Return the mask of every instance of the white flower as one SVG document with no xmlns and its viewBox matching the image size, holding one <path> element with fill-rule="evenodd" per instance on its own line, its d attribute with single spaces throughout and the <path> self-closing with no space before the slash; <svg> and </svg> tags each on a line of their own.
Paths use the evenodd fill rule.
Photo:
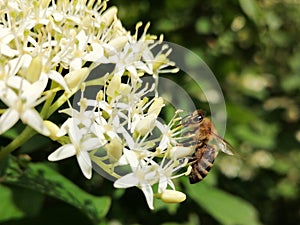
<svg viewBox="0 0 300 225">
<path fill-rule="evenodd" d="M 169 185 L 174 191 L 175 189 L 174 183 L 172 182 L 173 176 L 173 172 L 179 168 L 174 165 L 174 161 L 170 160 L 166 165 L 164 160 L 159 164 L 151 160 L 139 159 L 138 154 L 133 152 L 129 150 L 124 150 L 124 154 L 122 160 L 123 165 L 125 161 L 131 166 L 132 172 L 125 175 L 118 179 L 114 183 L 114 187 L 119 188 L 127 188 L 136 186 L 142 190 L 145 196 L 147 202 L 150 209 L 154 209 L 153 202 L 154 195 L 152 187 L 154 184 L 158 183 L 158 194 L 164 194 L 165 199 L 172 197 L 166 196 L 166 191 Z M 180 199 L 184 200 L 181 194 Z M 174 203 L 177 199 L 173 199 Z"/>
<path fill-rule="evenodd" d="M 162 193 L 163 192 L 167 189 L 168 185 L 173 189 L 175 189 L 174 183 L 172 181 L 173 177 L 172 177 L 175 166 L 174 168 L 174 163 L 171 159 L 166 165 L 162 165 L 165 163 L 163 161 L 158 168 L 158 171 L 157 171 L 159 178 L 158 193 Z"/>
<path fill-rule="evenodd" d="M 152 72 L 150 68 L 141 60 L 142 58 L 142 54 L 148 47 L 148 43 L 145 41 L 138 43 L 127 43 L 124 48 L 122 52 L 113 51 L 115 53 L 108 57 L 109 61 L 116 64 L 115 71 L 116 71 L 115 76 L 119 76 L 123 75 L 125 71 L 127 71 L 136 79 L 138 79 L 138 69 L 139 69 L 146 72 L 146 73 L 151 74 Z"/>
<path fill-rule="evenodd" d="M 127 188 L 136 186 L 140 188 L 143 192 L 146 198 L 146 200 L 150 209 L 154 209 L 153 202 L 153 194 L 152 185 L 156 183 L 157 181 L 156 171 L 157 165 L 149 166 L 143 165 L 145 166 L 139 166 L 135 168 L 133 168 L 134 172 L 127 174 L 114 182 L 114 187 L 119 188 Z"/>
<path fill-rule="evenodd" d="M 66 144 L 62 146 L 48 156 L 48 160 L 52 161 L 56 161 L 71 157 L 75 155 L 82 172 L 87 179 L 90 179 L 92 175 L 92 165 L 90 157 L 88 152 L 97 148 L 101 146 L 102 144 L 96 136 L 89 134 L 85 128 L 80 129 L 78 126 L 78 122 L 73 119 L 69 118 L 63 125 L 61 129 L 62 132 L 58 131 L 58 135 L 63 135 L 65 130 L 66 130 L 69 136 L 71 144 Z"/>
<path fill-rule="evenodd" d="M 0 29 L 0 50 L 1 54 L 0 67 L 10 70 L 10 75 L 16 75 L 21 67 L 27 68 L 30 63 L 23 64 L 19 63 L 15 68 L 10 65 L 22 59 L 25 54 L 32 58 L 39 57 L 42 64 L 42 75 L 45 76 L 58 83 L 67 91 L 72 88 L 67 86 L 66 82 L 59 70 L 65 69 L 69 72 L 80 70 L 88 62 L 110 63 L 104 55 L 104 50 L 103 46 L 111 42 L 114 46 L 120 46 L 115 39 L 120 36 L 125 37 L 121 41 L 125 46 L 127 32 L 121 25 L 116 16 L 117 10 L 114 6 L 104 11 L 106 3 L 98 1 L 92 7 L 88 7 L 86 1 L 72 2 L 74 1 L 58 2 L 45 1 L 41 4 L 35 5 L 29 0 L 22 1 L 12 0 L 2 2 L 0 16 L 3 20 Z M 27 78 L 26 76 L 21 76 Z"/>
<path fill-rule="evenodd" d="M 54 161 L 76 156 L 79 165 L 85 177 L 92 178 L 92 160 L 108 174 L 117 179 L 114 187 L 125 187 L 138 186 L 144 193 L 149 206 L 153 209 L 153 198 L 156 194 L 165 193 L 168 187 L 175 190 L 175 186 L 172 179 L 178 176 L 177 170 L 182 167 L 180 160 L 189 154 L 189 149 L 185 149 L 184 154 L 180 154 L 177 139 L 178 132 L 173 123 L 165 124 L 158 119 L 164 103 L 158 92 L 158 74 L 168 72 L 177 72 L 174 63 L 169 60 L 170 48 L 166 45 L 162 45 L 162 38 L 147 34 L 150 23 L 146 24 L 142 33 L 138 33 L 142 23 L 136 24 L 136 31 L 133 35 L 124 28 L 117 16 L 117 7 L 107 8 L 107 1 L 96 1 L 91 4 L 86 1 L 43 1 L 39 4 L 34 4 L 29 0 L 22 1 L 11 0 L 2 2 L 0 16 L 3 20 L 0 27 L 0 99 L 7 107 L 0 119 L 0 134 L 12 127 L 19 119 L 41 133 L 51 138 L 65 144 L 49 155 L 48 160 Z M 45 123 L 34 107 L 47 100 L 42 109 L 43 117 L 47 117 L 68 100 L 70 107 L 60 111 L 68 115 L 69 119 L 59 128 L 49 121 Z M 98 79 L 91 80 L 86 77 L 98 64 L 114 64 L 113 71 Z M 95 99 L 87 99 L 83 97 L 84 87 L 91 85 L 102 85 Z M 68 98 L 82 87 L 82 95 L 79 102 L 80 110 L 77 105 L 71 106 Z M 126 175 L 116 167 L 132 168 Z M 153 185 L 158 185 L 158 193 L 154 193 Z M 46 89 L 48 79 L 50 88 Z M 61 90 L 65 92 L 59 96 Z M 141 79 L 146 77 L 151 79 Z"/>
<path fill-rule="evenodd" d="M 30 126 L 38 132 L 44 135 L 48 136 L 50 133 L 46 127 L 43 123 L 43 120 L 40 115 L 35 109 L 34 107 L 41 103 L 44 99 L 41 96 L 47 84 L 47 80 L 39 80 L 31 84 L 27 81 L 17 76 L 13 76 L 8 79 L 7 84 L 0 80 L 0 98 L 8 107 L 2 115 L 0 119 L 0 134 L 6 131 L 12 127 L 20 118 L 24 124 L 28 124 Z"/>
<path fill-rule="evenodd" d="M 18 55 L 18 51 L 14 49 L 12 49 L 9 45 L 10 42 L 14 39 L 14 35 L 13 34 L 9 28 L 3 28 L 1 29 L 0 38 L 0 51 L 3 55 L 11 58 L 17 55 Z"/>
<path fill-rule="evenodd" d="M 186 165 L 183 160 L 179 160 L 180 154 L 171 150 L 177 145 L 176 137 L 179 133 L 175 125 L 178 121 L 174 117 L 168 125 L 164 124 L 157 119 L 164 105 L 163 99 L 157 95 L 155 87 L 156 83 L 143 83 L 143 80 L 138 81 L 138 77 L 131 76 L 125 84 L 122 79 L 123 74 L 113 70 L 112 74 L 107 75 L 103 90 L 99 92 L 101 97 L 97 100 L 88 99 L 87 104 L 95 108 L 95 112 L 99 112 L 97 123 L 104 129 L 105 136 L 108 141 L 102 148 L 101 157 L 93 152 L 92 158 L 96 164 L 113 177 L 117 179 L 113 185 L 117 188 L 126 188 L 136 186 L 142 190 L 146 198 L 149 208 L 153 209 L 153 199 L 157 194 L 165 192 L 169 186 L 175 191 L 175 186 L 172 179 L 185 174 L 176 174 L 178 170 Z M 153 185 L 158 184 L 158 193 L 153 193 Z M 147 94 L 155 91 L 155 96 L 148 99 Z M 131 171 L 124 175 L 124 172 L 129 165 Z M 124 168 L 123 172 L 119 171 L 116 167 L 120 168 Z M 121 92 L 124 88 L 127 92 Z M 186 157 L 186 154 L 181 157 Z M 152 134 L 155 134 L 154 138 Z"/>
</svg>

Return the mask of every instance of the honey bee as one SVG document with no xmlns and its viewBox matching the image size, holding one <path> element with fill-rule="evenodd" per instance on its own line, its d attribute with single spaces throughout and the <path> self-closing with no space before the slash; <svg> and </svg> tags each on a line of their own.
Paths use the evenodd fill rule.
<svg viewBox="0 0 300 225">
<path fill-rule="evenodd" d="M 232 151 L 233 147 L 225 140 L 216 133 L 216 130 L 213 124 L 209 118 L 205 117 L 205 112 L 202 110 L 196 110 L 190 115 L 186 117 L 182 120 L 181 125 L 184 129 L 183 130 L 182 137 L 186 139 L 181 143 L 185 146 L 195 146 L 195 151 L 189 161 L 191 167 L 191 171 L 189 174 L 189 180 L 191 184 L 199 182 L 206 177 L 212 167 L 215 160 L 220 150 L 230 155 L 233 155 Z"/>
</svg>

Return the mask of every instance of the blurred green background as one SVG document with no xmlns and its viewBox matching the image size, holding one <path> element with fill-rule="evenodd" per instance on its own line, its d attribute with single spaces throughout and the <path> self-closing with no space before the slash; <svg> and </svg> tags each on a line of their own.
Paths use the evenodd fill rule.
<svg viewBox="0 0 300 225">
<path fill-rule="evenodd" d="M 154 212 L 148 209 L 142 192 L 136 188 L 125 190 L 115 190 L 112 186 L 112 182 L 95 175 L 91 181 L 86 181 L 81 175 L 74 158 L 54 165 L 46 162 L 47 155 L 58 147 L 42 137 L 36 137 L 35 145 L 25 145 L 18 153 L 25 153 L 30 155 L 33 161 L 29 163 L 25 156 L 8 160 L 0 165 L 0 224 L 6 225 L 23 224 L 107 224 L 113 225 L 126 224 L 157 224 L 170 225 L 183 224 L 188 225 L 203 224 L 207 225 L 224 224 L 232 225 L 243 224 L 300 224 L 300 128 L 299 124 L 300 116 L 300 0 L 235 0 L 227 1 L 137 0 L 112 0 L 108 3 L 119 8 L 118 16 L 126 28 L 134 32 L 136 21 L 151 22 L 149 34 L 164 34 L 165 40 L 181 45 L 191 50 L 201 57 L 212 70 L 219 82 L 225 97 L 228 115 L 226 138 L 237 150 L 239 157 L 231 157 L 220 153 L 212 171 L 203 181 L 195 185 L 189 185 L 186 177 L 176 180 L 178 187 L 187 194 L 187 200 L 180 205 L 166 205 L 156 200 Z M 180 77 L 181 81 L 200 109 L 199 91 L 189 79 Z M 176 74 L 172 76 L 176 82 Z M 10 165 L 8 171 L 6 165 Z"/>
</svg>

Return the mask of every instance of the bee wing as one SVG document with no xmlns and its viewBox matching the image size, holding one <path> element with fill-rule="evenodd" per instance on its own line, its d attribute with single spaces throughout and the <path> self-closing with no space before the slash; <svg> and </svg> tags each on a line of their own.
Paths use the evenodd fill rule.
<svg viewBox="0 0 300 225">
<path fill-rule="evenodd" d="M 219 145 L 219 149 L 220 147 L 221 151 L 229 155 L 234 155 L 233 151 L 234 152 L 235 150 L 234 149 L 227 141 L 223 140 L 222 139 L 222 143 L 220 140 Z"/>
<path fill-rule="evenodd" d="M 236 151 L 232 145 L 221 137 L 215 133 L 212 133 L 212 134 L 214 138 L 217 143 L 217 145 L 221 151 L 229 155 L 234 155 L 234 151 L 235 153 Z"/>
</svg>

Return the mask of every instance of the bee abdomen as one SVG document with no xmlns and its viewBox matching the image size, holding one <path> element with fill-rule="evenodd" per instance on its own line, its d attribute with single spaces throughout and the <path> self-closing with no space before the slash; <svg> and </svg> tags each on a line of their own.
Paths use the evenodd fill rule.
<svg viewBox="0 0 300 225">
<path fill-rule="evenodd" d="M 212 163 L 208 162 L 203 163 L 203 161 L 198 162 L 197 160 L 192 166 L 192 170 L 190 174 L 189 175 L 189 179 L 191 184 L 193 184 L 199 182 L 206 177 L 210 170 L 213 166 L 213 161 Z M 206 166 L 207 167 L 203 167 L 204 163 Z"/>
<path fill-rule="evenodd" d="M 213 166 L 213 164 L 218 152 L 212 146 L 208 145 L 206 145 L 201 158 L 196 161 L 191 165 L 192 167 L 191 173 L 189 175 L 189 180 L 191 184 L 193 184 L 199 182 L 206 177 L 206 176 L 209 172 Z"/>
</svg>

